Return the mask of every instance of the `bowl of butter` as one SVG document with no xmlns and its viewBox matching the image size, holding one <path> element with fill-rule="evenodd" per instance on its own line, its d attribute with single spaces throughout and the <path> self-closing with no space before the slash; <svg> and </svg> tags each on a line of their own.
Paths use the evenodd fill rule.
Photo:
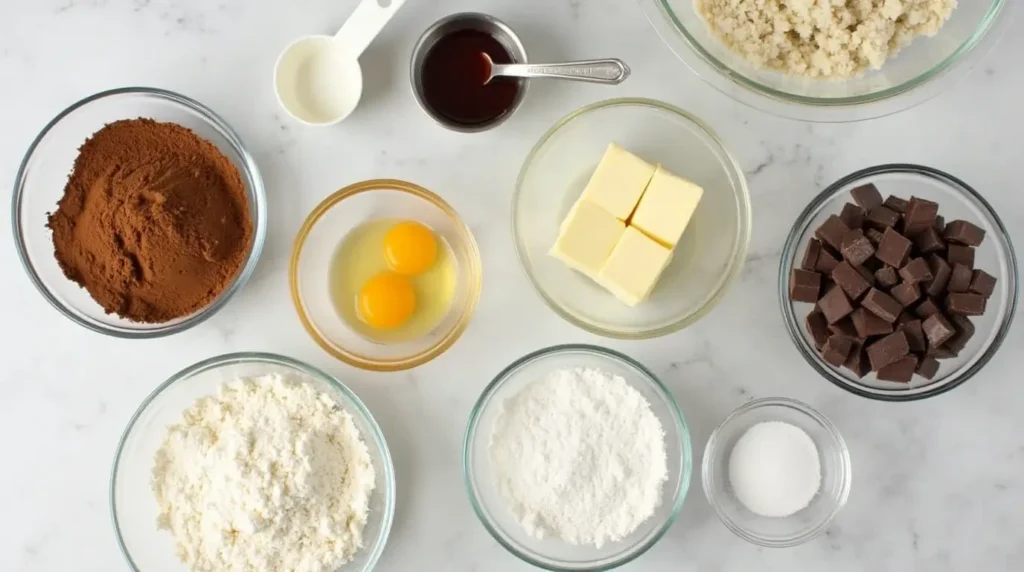
<svg viewBox="0 0 1024 572">
<path fill-rule="evenodd" d="M 666 335 L 696 322 L 717 304 L 740 273 L 751 236 L 751 204 L 743 172 L 719 138 L 705 123 L 683 110 L 652 99 L 613 99 L 585 106 L 557 122 L 532 149 L 520 172 L 513 200 L 513 233 L 518 256 L 532 285 L 548 305 L 566 320 L 593 333 L 612 338 L 641 339 Z"/>
</svg>

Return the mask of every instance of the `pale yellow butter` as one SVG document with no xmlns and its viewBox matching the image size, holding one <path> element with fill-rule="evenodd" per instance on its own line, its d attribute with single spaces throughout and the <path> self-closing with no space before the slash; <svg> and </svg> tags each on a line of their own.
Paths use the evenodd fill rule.
<svg viewBox="0 0 1024 572">
<path fill-rule="evenodd" d="M 594 279 L 605 263 L 613 249 L 622 236 L 626 228 L 623 222 L 597 205 L 581 200 L 574 206 L 561 226 L 560 233 L 549 254 L 575 269 Z"/>
<path fill-rule="evenodd" d="M 653 289 L 663 271 L 671 261 L 672 251 L 652 239 L 633 227 L 627 227 L 622 236 L 598 274 L 597 281 L 627 305 L 634 306 L 645 300 Z"/>
<path fill-rule="evenodd" d="M 689 223 L 703 195 L 703 189 L 695 184 L 671 173 L 659 165 L 637 206 L 630 224 L 638 228 L 650 236 L 671 247 L 675 246 Z"/>
<path fill-rule="evenodd" d="M 633 212 L 644 191 L 655 172 L 655 167 L 612 142 L 608 147 L 583 192 L 582 199 L 594 203 L 624 222 Z"/>
</svg>

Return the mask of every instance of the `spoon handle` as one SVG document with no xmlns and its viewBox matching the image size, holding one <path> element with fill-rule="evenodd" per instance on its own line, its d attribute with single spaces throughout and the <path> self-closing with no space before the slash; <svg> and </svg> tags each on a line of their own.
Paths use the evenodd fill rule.
<svg viewBox="0 0 1024 572">
<path fill-rule="evenodd" d="M 335 36 L 335 40 L 341 44 L 348 53 L 357 58 L 366 49 L 373 39 L 377 36 L 406 0 L 361 0 L 352 13 Z"/>
<path fill-rule="evenodd" d="M 606 84 L 619 84 L 629 76 L 630 70 L 628 66 L 619 59 L 611 58 L 560 63 L 538 64 L 494 64 L 492 68 L 492 75 L 529 78 L 554 78 Z"/>
</svg>

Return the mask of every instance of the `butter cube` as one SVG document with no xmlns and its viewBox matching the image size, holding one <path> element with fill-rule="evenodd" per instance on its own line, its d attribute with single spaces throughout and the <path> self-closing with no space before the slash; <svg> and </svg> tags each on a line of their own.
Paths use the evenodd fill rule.
<svg viewBox="0 0 1024 572">
<path fill-rule="evenodd" d="M 695 184 L 671 173 L 659 165 L 650 182 L 633 215 L 631 224 L 667 246 L 674 247 L 686 228 L 703 194 L 703 189 Z"/>
<path fill-rule="evenodd" d="M 625 229 L 625 224 L 603 209 L 589 202 L 581 200 L 576 203 L 562 224 L 559 236 L 549 254 L 563 262 L 570 267 L 594 278 L 605 263 L 609 255 L 622 236 Z"/>
<path fill-rule="evenodd" d="M 657 282 L 662 272 L 671 261 L 672 251 L 633 227 L 628 226 L 598 275 L 597 281 L 628 306 L 635 306 L 647 298 Z"/>
<path fill-rule="evenodd" d="M 619 219 L 625 221 L 633 212 L 644 191 L 655 172 L 655 167 L 612 142 L 608 147 L 583 192 L 582 198 L 599 206 Z"/>
</svg>

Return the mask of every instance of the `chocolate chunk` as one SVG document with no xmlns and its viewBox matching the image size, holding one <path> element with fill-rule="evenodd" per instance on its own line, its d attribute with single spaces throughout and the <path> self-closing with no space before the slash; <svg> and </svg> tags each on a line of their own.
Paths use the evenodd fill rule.
<svg viewBox="0 0 1024 572">
<path fill-rule="evenodd" d="M 926 355 L 928 357 L 933 357 L 937 359 L 948 359 L 958 357 L 958 351 L 945 346 L 935 346 L 929 345 Z"/>
<path fill-rule="evenodd" d="M 831 275 L 833 281 L 848 295 L 850 299 L 856 300 L 870 288 L 871 284 L 847 261 L 842 261 L 836 266 Z"/>
<path fill-rule="evenodd" d="M 935 228 L 940 234 L 944 232 L 945 226 L 945 221 L 943 216 L 937 215 L 934 224 Z"/>
<path fill-rule="evenodd" d="M 828 324 L 823 314 L 820 311 L 816 310 L 809 313 L 805 319 L 805 329 L 810 336 L 816 348 L 820 350 L 824 345 L 829 336 L 829 331 Z"/>
<path fill-rule="evenodd" d="M 985 297 L 979 294 L 973 293 L 950 293 L 946 299 L 946 308 L 949 313 L 967 316 L 976 316 L 981 315 L 985 312 L 987 301 Z"/>
<path fill-rule="evenodd" d="M 864 264 L 875 252 L 875 247 L 859 227 L 850 231 L 843 237 L 841 253 L 846 261 L 856 266 Z"/>
<path fill-rule="evenodd" d="M 883 201 L 882 196 L 875 185 L 871 183 L 859 186 L 851 190 L 851 195 L 855 202 L 862 208 L 868 211 L 878 206 L 882 205 Z"/>
<path fill-rule="evenodd" d="M 922 352 L 926 351 L 927 347 L 926 339 L 923 332 L 922 320 L 913 320 L 900 325 L 896 330 L 905 332 L 911 352 Z"/>
<path fill-rule="evenodd" d="M 930 346 L 940 346 L 955 335 L 956 331 L 954 327 L 944 315 L 939 312 L 925 319 L 922 323 L 922 329 Z"/>
<path fill-rule="evenodd" d="M 925 292 L 930 296 L 938 296 L 945 290 L 952 273 L 952 269 L 949 263 L 943 258 L 935 253 L 928 256 L 928 262 L 933 278 L 924 285 Z"/>
<path fill-rule="evenodd" d="M 874 273 L 865 266 L 854 266 L 854 269 L 867 281 L 869 285 L 874 285 Z"/>
<path fill-rule="evenodd" d="M 883 204 L 886 207 L 898 213 L 907 213 L 908 201 L 890 194 L 885 200 Z"/>
<path fill-rule="evenodd" d="M 940 366 L 939 362 L 933 357 L 926 356 L 919 361 L 915 373 L 928 380 L 932 380 L 938 371 Z"/>
<path fill-rule="evenodd" d="M 864 223 L 880 230 L 893 227 L 900 221 L 900 214 L 884 206 L 879 206 L 869 210 Z"/>
<path fill-rule="evenodd" d="M 975 259 L 975 251 L 973 247 L 954 244 L 947 245 L 947 260 L 950 265 L 954 265 L 958 263 L 963 264 L 973 270 Z"/>
<path fill-rule="evenodd" d="M 930 298 L 922 302 L 915 308 L 914 313 L 919 317 L 923 319 L 927 318 L 940 312 L 940 309 L 937 304 Z"/>
<path fill-rule="evenodd" d="M 818 306 L 821 310 L 829 324 L 833 324 L 852 312 L 853 308 L 842 288 L 836 285 L 831 287 L 822 298 L 818 300 Z"/>
<path fill-rule="evenodd" d="M 805 250 L 800 266 L 801 269 L 814 271 L 816 269 L 816 265 L 821 248 L 821 243 L 816 239 L 811 238 L 809 241 Z"/>
<path fill-rule="evenodd" d="M 875 288 L 871 288 L 862 302 L 862 307 L 891 324 L 894 323 L 904 307 L 898 301 L 891 296 Z"/>
<path fill-rule="evenodd" d="M 913 321 L 920 320 L 916 316 L 912 314 L 906 309 L 897 317 L 896 325 L 898 326 L 906 324 Z"/>
<path fill-rule="evenodd" d="M 947 292 L 968 292 L 971 283 L 973 272 L 970 268 L 962 264 L 957 263 L 953 267 L 951 275 L 947 287 Z"/>
<path fill-rule="evenodd" d="M 981 295 L 987 298 L 991 297 L 997 283 L 997 279 L 983 270 L 974 270 L 969 288 L 970 291 Z"/>
<path fill-rule="evenodd" d="M 889 334 L 893 332 L 893 325 L 889 323 L 863 308 L 857 308 L 851 314 L 850 319 L 859 338 L 865 339 L 872 336 L 885 335 Z"/>
<path fill-rule="evenodd" d="M 851 318 L 846 317 L 831 325 L 828 325 L 828 330 L 832 333 L 838 335 L 842 335 L 855 340 L 860 338 L 858 333 L 852 322 Z"/>
<path fill-rule="evenodd" d="M 908 307 L 917 301 L 920 297 L 920 291 L 917 283 L 905 282 L 890 289 L 889 293 L 904 308 Z"/>
<path fill-rule="evenodd" d="M 795 268 L 791 272 L 789 293 L 790 297 L 793 301 L 800 302 L 815 303 L 818 299 L 819 290 L 821 285 L 821 275 L 816 272 Z"/>
<path fill-rule="evenodd" d="M 836 215 L 830 215 L 828 219 L 819 226 L 815 231 L 815 237 L 838 251 L 841 250 L 843 237 L 851 229 Z"/>
<path fill-rule="evenodd" d="M 985 235 L 985 230 L 970 222 L 962 220 L 955 220 L 948 223 L 945 228 L 943 234 L 944 238 L 948 241 L 967 246 L 978 246 L 983 242 Z"/>
<path fill-rule="evenodd" d="M 975 327 L 972 321 L 965 316 L 958 315 L 954 315 L 949 318 L 957 332 L 951 339 L 946 342 L 945 346 L 952 351 L 957 352 L 962 351 L 975 333 Z"/>
<path fill-rule="evenodd" d="M 922 254 L 927 254 L 944 250 L 946 246 L 939 233 L 934 227 L 928 227 L 914 237 L 913 241 L 918 250 Z"/>
<path fill-rule="evenodd" d="M 853 342 L 849 355 L 846 361 L 843 365 L 858 377 L 861 378 L 871 371 L 870 363 L 867 357 L 866 351 L 863 342 L 858 340 Z"/>
<path fill-rule="evenodd" d="M 852 203 L 845 203 L 839 215 L 839 216 L 847 226 L 852 229 L 858 229 L 863 226 L 866 213 L 866 211 L 860 207 Z"/>
<path fill-rule="evenodd" d="M 867 354 L 873 370 L 877 371 L 884 367 L 894 363 L 907 355 L 910 351 L 908 341 L 904 332 L 895 332 L 877 341 L 867 347 Z"/>
<path fill-rule="evenodd" d="M 865 231 L 865 235 L 876 247 L 880 243 L 884 236 L 882 232 L 876 229 L 872 228 L 867 228 Z"/>
<path fill-rule="evenodd" d="M 937 215 L 938 209 L 937 203 L 916 197 L 912 197 L 908 203 L 904 216 L 904 234 L 909 238 L 913 238 L 929 229 L 933 230 L 934 220 Z"/>
<path fill-rule="evenodd" d="M 912 284 L 929 281 L 933 279 L 933 274 L 927 261 L 922 258 L 913 258 L 905 265 L 900 269 L 899 273 L 904 282 Z"/>
<path fill-rule="evenodd" d="M 918 359 L 916 355 L 907 355 L 888 365 L 879 369 L 876 375 L 878 381 L 887 381 L 903 383 L 910 383 L 916 370 Z"/>
<path fill-rule="evenodd" d="M 826 275 L 830 275 L 831 273 L 840 262 L 838 257 L 834 256 L 825 245 L 819 243 L 820 248 L 817 261 L 814 269 Z"/>
<path fill-rule="evenodd" d="M 886 228 L 883 233 L 883 237 L 876 251 L 875 256 L 880 260 L 891 266 L 898 268 L 902 267 L 903 263 L 911 249 L 911 242 L 891 228 Z"/>
<path fill-rule="evenodd" d="M 896 269 L 891 266 L 886 265 L 875 272 L 875 280 L 878 285 L 885 288 L 890 288 L 898 283 L 899 279 L 898 278 Z"/>
<path fill-rule="evenodd" d="M 840 335 L 833 335 L 829 337 L 821 351 L 823 360 L 835 367 L 840 367 L 846 360 L 852 347 L 853 340 L 847 337 Z"/>
</svg>

